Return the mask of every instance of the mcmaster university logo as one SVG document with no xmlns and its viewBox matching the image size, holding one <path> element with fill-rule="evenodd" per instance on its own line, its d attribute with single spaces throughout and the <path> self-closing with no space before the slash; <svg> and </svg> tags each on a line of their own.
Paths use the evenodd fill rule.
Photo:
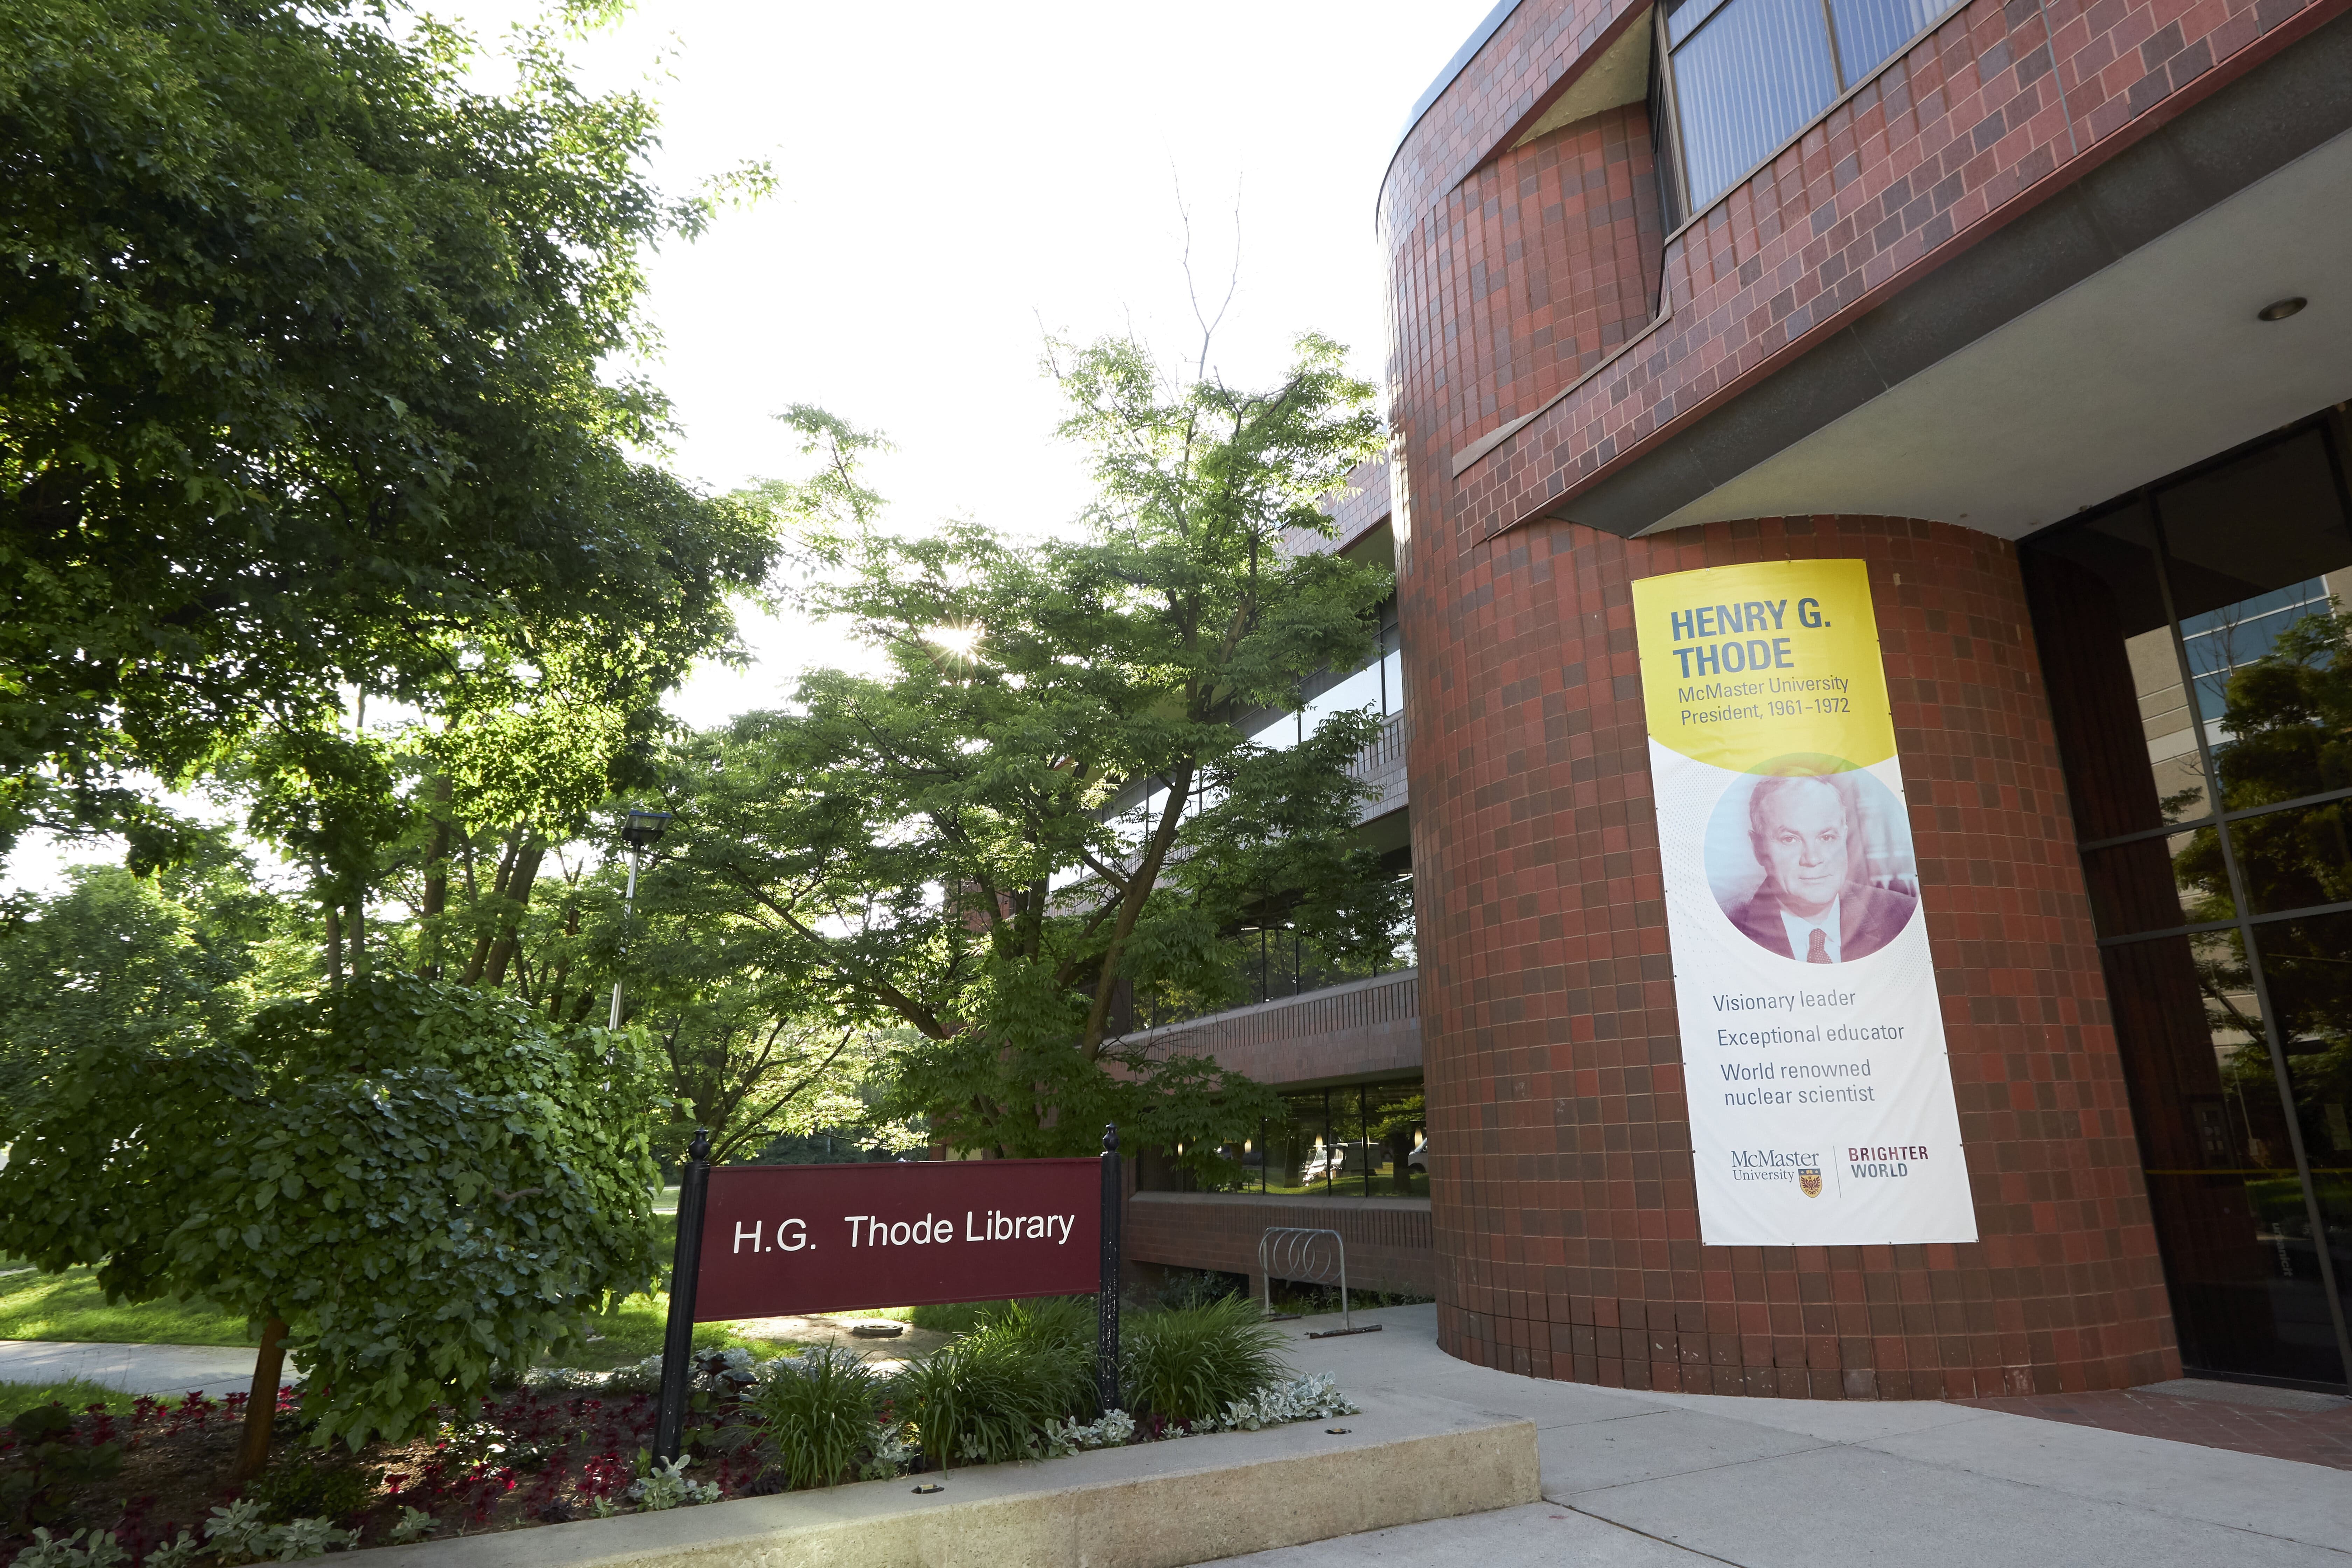
<svg viewBox="0 0 2352 1568">
<path fill-rule="evenodd" d="M 1803 1194 L 1809 1198 L 1817 1198 L 1822 1191 L 1822 1171 L 1817 1167 L 1801 1168 L 1798 1173 L 1798 1182 Z"/>
</svg>

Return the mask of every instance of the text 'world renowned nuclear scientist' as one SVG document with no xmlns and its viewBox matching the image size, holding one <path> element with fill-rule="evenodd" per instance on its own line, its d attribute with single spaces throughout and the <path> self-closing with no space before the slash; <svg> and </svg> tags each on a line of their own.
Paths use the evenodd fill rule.
<svg viewBox="0 0 2352 1568">
<path fill-rule="evenodd" d="M 1824 777 L 1773 776 L 1758 782 L 1748 802 L 1750 844 L 1766 878 L 1752 898 L 1727 912 L 1744 934 L 1771 952 L 1811 963 L 1835 963 L 1860 958 L 1883 948 L 1904 929 L 1916 907 L 1916 900 L 1900 891 L 1876 887 L 1863 879 L 1856 852 L 1860 813 L 1852 789 Z"/>
</svg>

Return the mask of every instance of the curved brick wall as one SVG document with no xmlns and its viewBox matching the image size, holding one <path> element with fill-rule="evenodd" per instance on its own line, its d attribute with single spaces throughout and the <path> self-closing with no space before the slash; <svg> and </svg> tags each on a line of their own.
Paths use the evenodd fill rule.
<svg viewBox="0 0 2352 1568">
<path fill-rule="evenodd" d="M 1488 536 L 1533 520 L 1788 363 L 1887 298 L 2348 6 L 2340 0 L 1971 0 L 1838 103 L 1816 126 L 1670 237 L 1660 236 L 1644 107 L 1608 110 L 1515 148 L 1625 26 L 1644 25 L 1641 0 L 1523 0 L 1404 138 L 1385 176 L 1379 205 L 1393 310 L 1390 377 L 1420 508 L 1444 476 L 1446 525 Z"/>
<path fill-rule="evenodd" d="M 1414 837 L 1442 1344 L 1454 1355 L 1520 1373 L 1619 1385 L 1786 1396 L 1927 1397 L 2126 1386 L 2179 1374 L 2158 1253 L 2013 547 L 1971 530 L 1901 519 L 1799 518 L 1722 524 L 1630 542 L 1567 523 L 1541 522 L 1486 542 L 1417 540 L 1401 585 L 1412 698 Z M 1699 1237 L 1628 584 L 1647 575 L 1748 561 L 1820 555 L 1869 562 L 1981 1240 L 1970 1245 L 1776 1248 L 1702 1247 Z"/>
</svg>

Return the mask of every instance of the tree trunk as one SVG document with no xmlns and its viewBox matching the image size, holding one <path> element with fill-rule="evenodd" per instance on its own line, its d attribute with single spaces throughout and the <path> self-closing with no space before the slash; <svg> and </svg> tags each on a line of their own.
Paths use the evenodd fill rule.
<svg viewBox="0 0 2352 1568">
<path fill-rule="evenodd" d="M 426 859 L 422 904 L 418 963 L 418 975 L 427 979 L 439 978 L 441 939 L 436 919 L 446 913 L 448 887 L 448 863 L 452 829 L 446 810 L 452 796 L 452 784 L 446 774 L 435 774 L 431 791 L 433 826 Z"/>
<path fill-rule="evenodd" d="M 370 973 L 370 960 L 366 943 L 366 925 L 363 903 L 355 898 L 349 906 L 350 942 L 350 969 L 354 979 Z"/>
<path fill-rule="evenodd" d="M 271 1316 L 265 1322 L 237 1453 L 231 1472 L 231 1479 L 247 1482 L 259 1474 L 267 1463 L 284 1362 L 283 1339 L 287 1327 L 283 1321 Z"/>
<path fill-rule="evenodd" d="M 522 848 L 523 829 L 519 826 L 509 835 L 489 896 L 495 900 L 506 896 L 509 880 Z M 477 984 L 482 978 L 494 942 L 492 932 L 481 929 L 477 934 L 474 951 L 463 975 L 463 983 L 467 985 Z M 481 913 L 478 903 L 474 911 L 478 919 Z"/>
<path fill-rule="evenodd" d="M 502 930 L 488 956 L 482 978 L 483 984 L 494 988 L 503 984 L 506 973 L 519 947 L 519 927 L 545 851 L 545 843 L 533 839 L 517 858 L 506 889 L 508 910 Z"/>
<path fill-rule="evenodd" d="M 1144 904 L 1156 883 L 1193 787 L 1194 765 L 1189 761 L 1166 778 L 1170 795 L 1163 815 L 1136 868 L 1129 874 L 1129 885 L 1102 958 L 1102 969 L 1081 1039 L 1081 1049 L 1089 1064 L 1098 1059 L 1118 976 L 1115 970 L 1124 947 L 1133 931 Z"/>
<path fill-rule="evenodd" d="M 564 952 L 555 970 L 549 987 L 548 1012 L 551 1022 L 562 1023 L 562 1005 L 571 961 L 572 940 L 578 937 L 580 926 L 580 909 L 576 892 L 567 902 L 565 910 L 564 935 L 567 940 Z"/>
<path fill-rule="evenodd" d="M 341 989 L 343 973 L 341 924 L 339 909 L 331 905 L 325 910 L 325 952 L 327 976 L 331 990 Z"/>
</svg>

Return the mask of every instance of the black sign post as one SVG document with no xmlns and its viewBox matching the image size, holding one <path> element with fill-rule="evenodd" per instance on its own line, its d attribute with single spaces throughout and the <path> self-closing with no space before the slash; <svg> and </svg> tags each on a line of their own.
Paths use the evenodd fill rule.
<svg viewBox="0 0 2352 1568">
<path fill-rule="evenodd" d="M 688 1150 L 688 1162 L 682 1177 L 677 1216 L 677 1227 L 661 1370 L 660 1394 L 653 1456 L 656 1461 L 667 1465 L 680 1457 L 691 1384 L 693 1331 L 702 1241 L 703 1215 L 709 1173 L 710 1144 L 706 1129 L 698 1128 Z"/>
<path fill-rule="evenodd" d="M 1101 1269 L 1098 1289 L 1097 1390 L 1101 1409 L 1106 1413 L 1118 1406 L 1120 1249 L 1120 1224 L 1123 1192 L 1118 1131 L 1115 1124 L 1106 1124 L 1102 1158 Z"/>
</svg>

